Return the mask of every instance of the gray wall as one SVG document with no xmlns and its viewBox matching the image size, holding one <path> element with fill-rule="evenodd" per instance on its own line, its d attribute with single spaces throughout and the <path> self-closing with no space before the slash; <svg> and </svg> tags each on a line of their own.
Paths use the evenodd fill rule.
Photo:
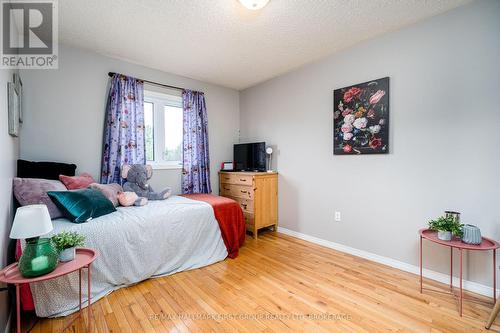
<svg viewBox="0 0 500 333">
<path fill-rule="evenodd" d="M 101 159 L 103 129 L 108 82 L 108 71 L 117 72 L 153 81 L 205 92 L 209 123 L 209 138 L 212 175 L 211 179 L 214 193 L 218 193 L 218 180 L 217 171 L 221 162 L 232 158 L 232 144 L 238 140 L 239 117 L 239 93 L 233 90 L 170 74 L 71 47 L 59 46 L 59 70 L 23 70 L 26 118 L 21 140 L 21 157 L 30 160 L 50 160 L 77 163 L 77 173 L 88 172 L 98 179 Z M 151 184 L 157 188 L 171 186 L 176 194 L 180 192 L 181 169 L 175 170 L 155 170 Z"/>
<path fill-rule="evenodd" d="M 12 224 L 13 212 L 12 178 L 15 176 L 16 162 L 19 152 L 19 140 L 8 135 L 8 111 L 7 82 L 12 82 L 13 71 L 2 69 L 0 73 L 0 123 L 2 126 L 0 133 L 0 261 L 1 267 L 5 267 L 7 263 L 7 250 L 8 246 L 10 229 Z M 4 329 L 8 319 L 9 311 L 7 291 L 0 292 L 0 330 Z"/>
<path fill-rule="evenodd" d="M 418 229 L 426 226 L 426 221 L 441 214 L 447 209 L 460 210 L 465 222 L 479 225 L 484 235 L 500 240 L 500 214 L 498 208 L 500 197 L 500 114 L 499 105 L 500 83 L 500 1 L 480 1 L 362 44 L 300 69 L 243 91 L 240 96 L 241 140 L 264 140 L 277 147 L 276 160 L 280 174 L 279 213 L 281 226 L 299 232 L 412 264 L 418 265 Z M 390 76 L 390 154 L 366 156 L 333 156 L 333 89 L 386 76 Z M 490 286 L 492 272 L 491 253 L 468 255 L 468 279 Z M 426 246 L 428 268 L 448 273 L 449 252 L 435 246 Z M 335 210 L 342 212 L 342 222 L 334 223 Z"/>
</svg>

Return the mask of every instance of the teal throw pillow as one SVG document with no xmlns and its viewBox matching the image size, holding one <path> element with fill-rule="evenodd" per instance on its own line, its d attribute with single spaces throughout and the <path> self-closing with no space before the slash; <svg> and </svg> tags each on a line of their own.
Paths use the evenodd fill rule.
<svg viewBox="0 0 500 333">
<path fill-rule="evenodd" d="M 61 210 L 68 219 L 76 223 L 81 223 L 86 222 L 94 218 L 108 214 L 116 211 L 116 210 L 112 202 L 103 195 L 100 191 L 93 189 L 78 189 L 80 190 L 60 191 L 51 191 L 47 192 L 48 195 L 52 200 Z"/>
</svg>

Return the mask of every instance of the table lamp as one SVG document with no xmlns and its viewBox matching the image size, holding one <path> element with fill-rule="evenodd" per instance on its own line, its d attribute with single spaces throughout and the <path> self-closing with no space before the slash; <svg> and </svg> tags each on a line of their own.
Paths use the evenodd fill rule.
<svg viewBox="0 0 500 333">
<path fill-rule="evenodd" d="M 25 277 L 34 277 L 43 275 L 51 272 L 56 268 L 58 261 L 58 252 L 54 247 L 50 238 L 38 238 L 52 231 L 53 227 L 51 219 L 46 205 L 28 205 L 17 209 L 9 237 L 12 239 L 26 239 L 26 246 L 19 261 L 18 266 L 21 275 Z"/>
<path fill-rule="evenodd" d="M 272 155 L 273 151 L 272 147 L 267 147 L 266 149 L 266 153 L 268 156 L 269 163 L 268 164 L 268 168 L 267 172 L 273 172 L 272 167 Z"/>
</svg>

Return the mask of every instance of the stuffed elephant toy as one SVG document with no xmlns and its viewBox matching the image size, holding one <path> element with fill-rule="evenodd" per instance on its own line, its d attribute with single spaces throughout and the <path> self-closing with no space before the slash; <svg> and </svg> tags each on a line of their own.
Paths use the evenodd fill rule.
<svg viewBox="0 0 500 333">
<path fill-rule="evenodd" d="M 134 164 L 132 165 L 123 165 L 122 170 L 121 176 L 127 180 L 123 185 L 124 191 L 129 192 L 135 192 L 138 197 L 137 201 L 141 201 L 142 205 L 144 204 L 144 198 L 148 200 L 163 200 L 168 198 L 171 194 L 171 189 L 167 188 L 159 192 L 155 192 L 152 188 L 148 183 L 148 181 L 152 176 L 153 169 L 151 165 Z"/>
</svg>

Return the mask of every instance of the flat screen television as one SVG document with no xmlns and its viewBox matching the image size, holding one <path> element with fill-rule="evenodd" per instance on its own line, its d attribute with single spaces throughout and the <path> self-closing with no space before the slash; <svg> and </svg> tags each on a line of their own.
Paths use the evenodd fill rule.
<svg viewBox="0 0 500 333">
<path fill-rule="evenodd" d="M 234 171 L 266 171 L 266 161 L 265 142 L 259 142 L 255 143 L 235 144 L 234 147 Z"/>
</svg>

